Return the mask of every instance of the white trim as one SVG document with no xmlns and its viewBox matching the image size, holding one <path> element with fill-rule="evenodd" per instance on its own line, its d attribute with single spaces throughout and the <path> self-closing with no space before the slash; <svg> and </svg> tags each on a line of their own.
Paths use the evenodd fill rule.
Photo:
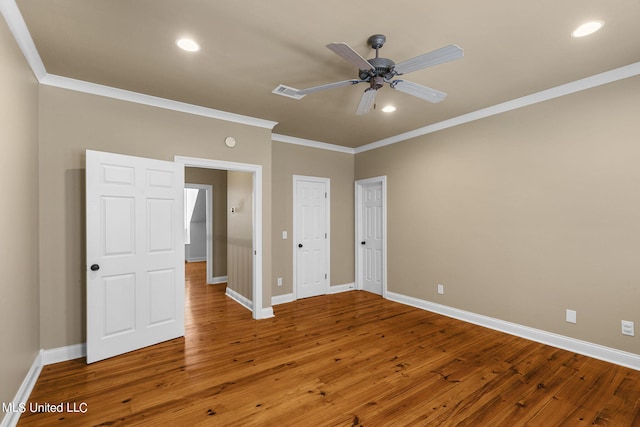
<svg viewBox="0 0 640 427">
<path fill-rule="evenodd" d="M 382 297 L 386 299 L 387 289 L 387 176 L 379 176 L 355 181 L 355 240 L 354 244 L 355 254 L 355 283 L 356 289 L 360 290 L 364 289 L 361 270 L 363 262 L 360 242 L 362 241 L 361 231 L 362 203 L 362 187 L 367 184 L 380 183 L 382 186 L 382 277 Z"/>
<path fill-rule="evenodd" d="M 233 171 L 248 172 L 253 174 L 253 248 L 254 252 L 253 263 L 253 289 L 252 293 L 253 297 L 253 315 L 254 319 L 261 319 L 269 316 L 269 307 L 262 307 L 263 284 L 263 185 L 263 174 L 261 165 L 189 157 L 181 156 L 175 156 L 174 161 L 181 164 L 185 167 L 195 167 Z"/>
<path fill-rule="evenodd" d="M 599 86 L 638 75 L 640 74 L 640 62 L 635 63 L 555 87 L 502 103 L 459 116 L 430 125 L 361 146 L 355 149 L 356 154 L 368 151 L 417 137 L 488 117 L 517 109 Z"/>
<path fill-rule="evenodd" d="M 130 91 L 102 85 L 55 75 L 48 74 L 40 80 L 40 84 L 106 97 L 185 113 L 217 119 L 242 124 L 269 129 L 273 129 L 277 122 L 260 119 L 200 106 Z"/>
<path fill-rule="evenodd" d="M 329 290 L 329 294 L 334 294 L 346 292 L 351 291 L 356 289 L 355 283 L 350 283 L 330 286 Z"/>
<path fill-rule="evenodd" d="M 349 154 L 355 154 L 356 150 L 354 148 L 317 141 L 294 137 L 285 135 L 277 134 L 272 134 L 272 140 L 274 141 L 286 143 L 320 149 L 339 152 Z"/>
<path fill-rule="evenodd" d="M 350 283 L 338 285 L 330 285 L 327 294 L 335 294 L 339 293 L 348 292 L 356 289 L 355 283 Z M 287 293 L 287 294 L 272 296 L 272 306 L 277 305 L 288 303 L 296 301 L 294 293 Z"/>
<path fill-rule="evenodd" d="M 206 284 L 214 284 L 213 269 L 213 258 L 214 260 L 213 248 L 213 186 L 206 184 L 185 183 L 185 188 L 192 188 L 206 191 L 205 192 L 206 216 L 206 255 L 204 259 L 189 258 L 187 261 L 191 262 L 206 261 Z"/>
<path fill-rule="evenodd" d="M 275 305 L 283 304 L 295 301 L 295 298 L 293 293 L 287 293 L 289 294 L 278 295 L 272 296 L 272 306 Z"/>
<path fill-rule="evenodd" d="M 31 366 L 19 388 L 11 404 L 15 411 L 11 412 L 7 412 L 2 419 L 0 423 L 0 427 L 12 427 L 16 426 L 22 413 L 18 409 L 22 405 L 26 405 L 43 367 L 43 352 L 41 349 L 37 354 Z"/>
<path fill-rule="evenodd" d="M 238 303 L 244 307 L 251 311 L 253 311 L 253 305 L 252 301 L 247 298 L 236 291 L 228 287 L 227 286 L 225 293 L 225 295 Z"/>
<path fill-rule="evenodd" d="M 297 265 L 298 225 L 296 212 L 297 206 L 297 188 L 298 182 L 303 181 L 321 183 L 325 185 L 326 196 L 325 211 L 326 246 L 325 251 L 326 275 L 324 293 L 328 295 L 331 281 L 330 267 L 331 245 L 331 228 L 330 217 L 331 209 L 330 202 L 331 198 L 330 187 L 330 178 L 297 175 L 293 175 L 293 195 L 292 199 L 293 203 L 293 236 L 292 240 L 293 256 L 293 278 L 292 282 L 294 299 L 298 299 L 297 288 Z"/>
<path fill-rule="evenodd" d="M 14 0 L 0 0 L 0 12 L 4 17 L 10 30 L 36 78 L 40 81 L 47 75 L 46 70 L 37 50 L 34 42 L 18 7 Z"/>
<path fill-rule="evenodd" d="M 392 292 L 387 292 L 387 299 L 403 304 L 419 308 L 481 326 L 566 350 L 636 370 L 640 370 L 640 355 L 627 352 L 537 329 L 446 306 L 428 301 Z"/>
<path fill-rule="evenodd" d="M 228 282 L 228 276 L 215 276 L 217 277 L 213 277 L 211 283 L 207 283 L 209 284 L 213 284 L 213 285 L 217 284 L 226 283 Z"/>
<path fill-rule="evenodd" d="M 86 357 L 86 343 L 77 344 L 47 350 L 43 350 L 43 365 L 48 365 L 58 363 L 75 359 L 80 358 Z"/>
<path fill-rule="evenodd" d="M 207 261 L 207 258 L 205 257 L 198 257 L 194 258 L 192 257 L 186 256 L 187 259 L 185 260 L 188 262 L 200 262 Z M 208 277 L 207 275 L 207 279 L 208 281 Z M 206 283 L 209 284 L 209 282 Z"/>
<path fill-rule="evenodd" d="M 268 308 L 263 308 L 260 314 L 260 318 L 263 319 L 271 318 L 275 317 L 274 312 L 272 307 L 266 307 Z"/>
</svg>

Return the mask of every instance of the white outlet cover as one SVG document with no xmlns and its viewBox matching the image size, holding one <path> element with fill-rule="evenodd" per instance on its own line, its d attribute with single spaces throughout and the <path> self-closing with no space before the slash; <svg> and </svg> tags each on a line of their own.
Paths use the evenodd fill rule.
<svg viewBox="0 0 640 427">
<path fill-rule="evenodd" d="M 566 321 L 570 323 L 577 323 L 577 315 L 576 311 L 567 309 L 566 312 Z"/>
<path fill-rule="evenodd" d="M 444 286 L 442 284 L 438 284 L 437 286 L 437 290 L 438 294 L 444 294 Z"/>
</svg>

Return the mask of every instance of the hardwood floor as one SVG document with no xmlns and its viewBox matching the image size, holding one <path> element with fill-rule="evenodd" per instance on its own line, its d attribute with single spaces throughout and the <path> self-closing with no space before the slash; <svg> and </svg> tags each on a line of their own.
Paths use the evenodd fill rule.
<svg viewBox="0 0 640 427">
<path fill-rule="evenodd" d="M 62 404 L 86 412 L 36 413 L 29 410 L 20 417 L 20 426 L 83 425 L 113 425 L 362 426 L 415 426 L 450 425 L 489 426 L 532 426 L 581 425 L 640 426 L 640 372 L 607 363 L 392 302 L 361 291 L 305 299 L 275 307 L 276 318 L 254 321 L 249 311 L 224 296 L 225 285 L 204 285 L 204 263 L 187 263 L 186 337 L 88 365 L 83 358 L 44 367 L 28 404 Z"/>
</svg>

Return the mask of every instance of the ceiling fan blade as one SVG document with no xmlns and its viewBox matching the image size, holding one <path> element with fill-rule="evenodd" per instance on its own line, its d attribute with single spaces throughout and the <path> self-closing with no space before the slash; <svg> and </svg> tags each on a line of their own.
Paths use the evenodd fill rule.
<svg viewBox="0 0 640 427">
<path fill-rule="evenodd" d="M 296 90 L 296 95 L 304 95 L 312 93 L 336 88 L 344 86 L 352 85 L 365 81 L 361 80 L 351 79 L 353 80 L 349 80 L 331 83 L 304 89 Z"/>
<path fill-rule="evenodd" d="M 391 88 L 395 89 L 408 94 L 433 103 L 437 103 L 443 100 L 448 95 L 445 93 L 434 89 L 415 83 L 403 80 L 395 80 L 390 83 Z"/>
<path fill-rule="evenodd" d="M 376 89 L 372 88 L 367 88 L 364 92 L 357 109 L 356 114 L 361 115 L 365 114 L 369 112 L 374 103 L 377 91 Z"/>
<path fill-rule="evenodd" d="M 463 57 L 464 53 L 463 49 L 456 45 L 452 44 L 422 55 L 401 62 L 395 65 L 393 69 L 396 74 L 404 74 L 432 66 L 458 59 Z"/>
<path fill-rule="evenodd" d="M 368 70 L 375 71 L 375 69 L 367 60 L 345 43 L 341 42 L 331 43 L 325 46 L 335 53 L 355 66 L 360 70 Z"/>
</svg>

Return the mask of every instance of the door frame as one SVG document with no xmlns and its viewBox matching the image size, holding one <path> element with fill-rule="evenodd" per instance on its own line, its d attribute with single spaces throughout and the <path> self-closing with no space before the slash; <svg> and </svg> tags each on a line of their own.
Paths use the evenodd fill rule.
<svg viewBox="0 0 640 427">
<path fill-rule="evenodd" d="M 212 236 L 213 232 L 212 229 L 213 219 L 212 215 L 213 207 L 213 189 L 212 185 L 203 184 L 187 183 L 185 181 L 185 188 L 191 188 L 205 191 L 206 215 L 206 284 L 215 284 L 215 280 L 213 276 L 213 241 Z"/>
<path fill-rule="evenodd" d="M 362 241 L 361 230 L 363 210 L 362 208 L 363 200 L 363 187 L 368 184 L 381 183 L 382 187 L 382 297 L 387 299 L 387 175 L 365 179 L 355 180 L 355 242 L 354 240 L 356 266 L 355 271 L 356 289 L 363 290 L 363 275 L 362 270 L 364 266 L 360 242 Z"/>
<path fill-rule="evenodd" d="M 329 294 L 331 277 L 330 270 L 331 265 L 330 260 L 331 249 L 330 216 L 330 203 L 331 198 L 330 189 L 330 178 L 298 175 L 293 175 L 293 203 L 292 207 L 293 213 L 293 226 L 292 241 L 293 263 L 292 285 L 293 289 L 293 300 L 298 300 L 297 283 L 297 247 L 298 241 L 297 230 L 298 228 L 296 211 L 297 201 L 297 185 L 299 181 L 307 181 L 324 183 L 326 192 L 325 215 L 325 227 L 327 235 L 325 250 L 325 255 L 327 275 L 325 286 L 325 294 Z"/>
<path fill-rule="evenodd" d="M 186 167 L 193 167 L 243 172 L 251 173 L 253 178 L 253 226 L 252 235 L 254 256 L 252 265 L 253 267 L 252 290 L 252 314 L 254 319 L 260 319 L 269 318 L 274 316 L 272 307 L 263 307 L 263 194 L 262 190 L 263 186 L 263 178 L 262 165 L 232 162 L 228 161 L 178 156 L 175 156 L 174 161 Z"/>
</svg>

